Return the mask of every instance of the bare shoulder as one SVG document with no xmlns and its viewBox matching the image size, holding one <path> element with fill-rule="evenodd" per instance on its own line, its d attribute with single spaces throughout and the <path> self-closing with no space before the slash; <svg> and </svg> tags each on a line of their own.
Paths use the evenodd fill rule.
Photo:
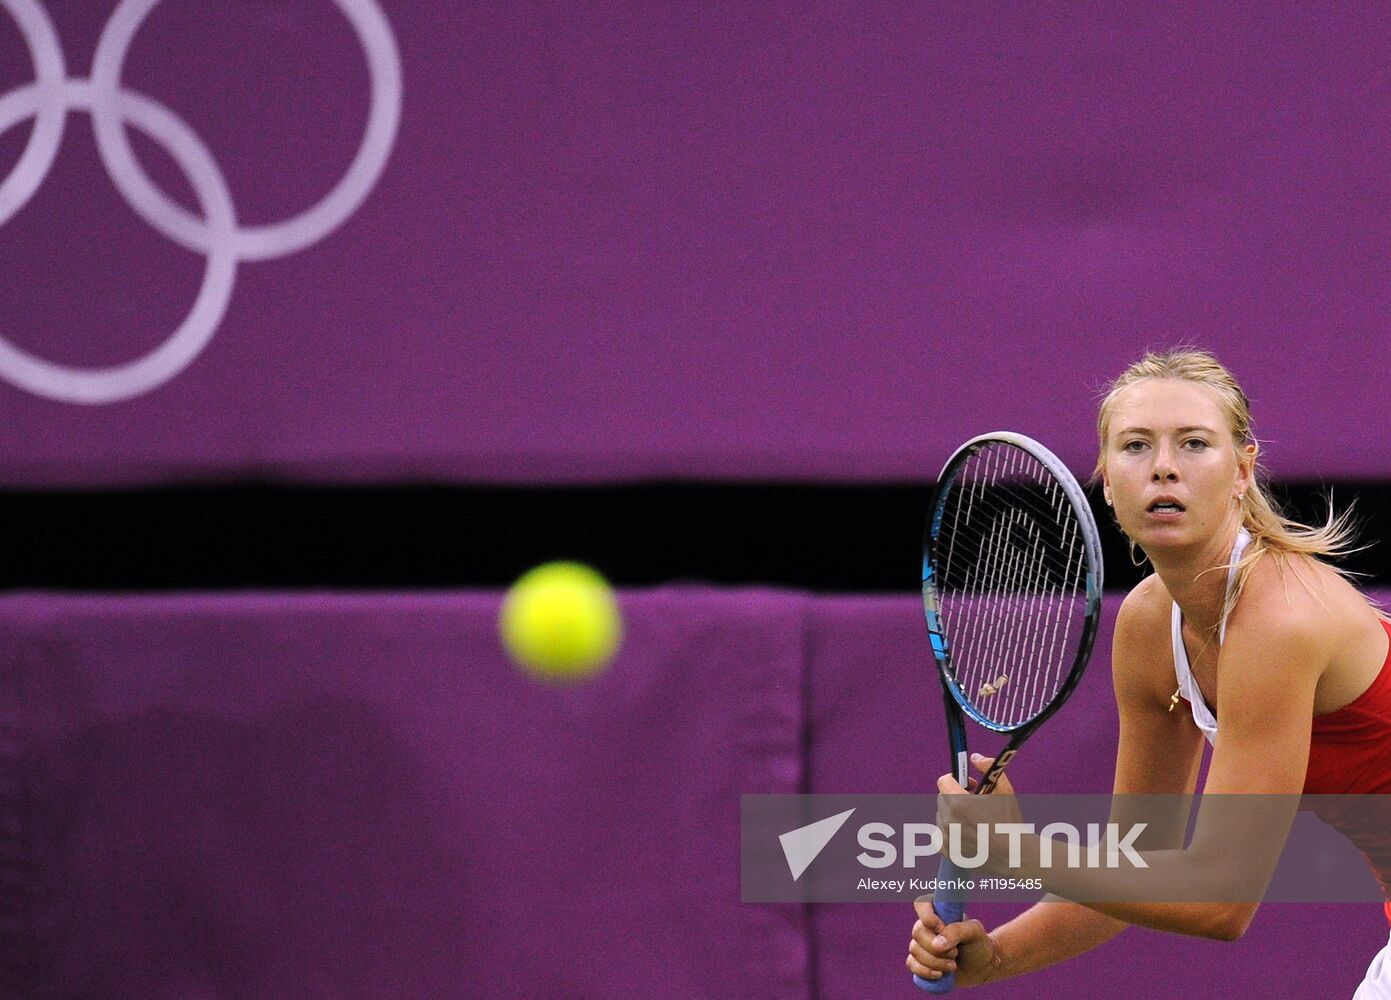
<svg viewBox="0 0 1391 1000">
<path fill-rule="evenodd" d="M 1349 614 L 1336 572 L 1306 557 L 1269 553 L 1254 562 L 1227 624 L 1226 638 L 1220 648 L 1216 699 L 1227 747 L 1241 754 L 1258 747 L 1296 762 L 1298 774 L 1274 771 L 1274 765 L 1247 762 L 1244 782 L 1253 767 L 1272 777 L 1271 789 L 1282 788 L 1302 777 L 1307 758 L 1310 719 L 1319 711 L 1318 686 L 1334 662 L 1339 647 L 1338 630 Z"/>
<path fill-rule="evenodd" d="M 1131 590 L 1118 611 L 1113 640 L 1112 670 L 1117 696 L 1123 703 L 1136 699 L 1162 704 L 1173 687 L 1174 667 L 1170 637 L 1172 598 L 1159 576 L 1151 574 Z"/>
<path fill-rule="evenodd" d="M 1308 557 L 1272 555 L 1256 562 L 1229 621 L 1228 640 L 1235 639 L 1238 648 L 1256 653 L 1258 659 L 1274 663 L 1276 650 L 1298 654 L 1300 661 L 1319 678 L 1325 678 L 1320 689 L 1321 708 L 1346 702 L 1345 686 L 1358 693 L 1378 670 L 1385 653 L 1384 631 L 1377 614 L 1363 594 L 1327 564 Z"/>
<path fill-rule="evenodd" d="M 1253 633 L 1286 642 L 1296 640 L 1306 648 L 1334 645 L 1358 626 L 1375 625 L 1377 619 L 1363 596 L 1328 565 L 1311 558 L 1271 553 L 1259 559 L 1253 566 L 1228 625 L 1229 634 Z"/>
<path fill-rule="evenodd" d="M 1118 611 L 1116 629 L 1118 637 L 1124 631 L 1128 638 L 1148 639 L 1158 635 L 1168 635 L 1172 603 L 1172 598 L 1158 575 L 1152 574 L 1145 578 L 1128 593 Z"/>
</svg>

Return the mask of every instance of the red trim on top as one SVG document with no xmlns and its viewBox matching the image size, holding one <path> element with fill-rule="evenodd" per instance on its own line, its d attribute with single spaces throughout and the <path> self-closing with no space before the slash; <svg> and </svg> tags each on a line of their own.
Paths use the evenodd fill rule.
<svg viewBox="0 0 1391 1000">
<path fill-rule="evenodd" d="M 1388 653 L 1380 671 L 1366 690 L 1349 704 L 1330 713 L 1315 716 L 1313 720 L 1314 730 L 1318 730 L 1321 724 L 1337 723 L 1370 707 L 1379 698 L 1385 698 L 1391 704 L 1391 623 L 1382 619 L 1381 624 L 1388 635 Z"/>
</svg>

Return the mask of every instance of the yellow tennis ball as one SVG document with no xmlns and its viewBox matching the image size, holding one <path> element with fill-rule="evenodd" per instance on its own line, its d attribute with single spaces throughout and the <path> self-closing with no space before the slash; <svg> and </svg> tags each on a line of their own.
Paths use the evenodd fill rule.
<svg viewBox="0 0 1391 1000">
<path fill-rule="evenodd" d="M 506 594 L 499 618 L 499 632 L 503 645 L 516 662 L 537 675 L 550 680 L 578 680 L 593 675 L 608 664 L 622 640 L 622 624 L 615 596 L 607 581 L 593 568 L 574 562 L 552 562 L 536 567 L 520 577 Z"/>
</svg>

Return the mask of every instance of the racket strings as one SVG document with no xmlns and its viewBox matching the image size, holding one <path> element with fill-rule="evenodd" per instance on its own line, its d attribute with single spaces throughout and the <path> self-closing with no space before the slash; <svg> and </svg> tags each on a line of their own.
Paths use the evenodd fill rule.
<svg viewBox="0 0 1391 1000">
<path fill-rule="evenodd" d="M 1068 497 L 1052 474 L 1027 451 L 1003 443 L 984 446 L 958 470 L 941 519 L 934 560 L 941 569 L 937 581 L 943 630 L 949 637 L 954 680 L 981 715 L 1002 726 L 1018 725 L 1041 712 L 1066 682 L 1081 630 L 1073 627 L 1086 616 L 1087 574 L 1085 541 Z"/>
<path fill-rule="evenodd" d="M 1003 696 L 1000 707 L 991 706 L 1008 722 L 1030 714 L 1025 709 L 1036 704 L 1041 708 L 1051 692 L 1040 692 L 1043 670 L 1025 670 L 1015 679 L 1024 683 L 1009 684 L 1009 658 L 1023 654 L 1023 662 L 1047 665 L 1048 658 L 1036 659 L 1037 651 L 1029 651 L 1030 642 L 1037 647 L 1039 638 L 1038 615 L 1039 607 L 1037 582 L 1043 579 L 1041 572 L 1046 550 L 1036 519 L 1028 515 L 1021 504 L 1000 520 L 1009 528 L 996 539 L 1008 569 L 1003 578 L 1005 592 L 1022 596 L 1009 602 L 1003 619 L 985 633 L 991 640 L 982 657 L 980 670 L 986 678 L 977 692 L 982 701 L 992 692 Z M 1005 472 L 1005 480 L 1013 482 L 1019 479 L 1024 453 L 1012 450 L 1011 461 Z M 1024 641 L 1020 648 L 1012 648 L 1008 640 L 1019 635 Z"/>
</svg>

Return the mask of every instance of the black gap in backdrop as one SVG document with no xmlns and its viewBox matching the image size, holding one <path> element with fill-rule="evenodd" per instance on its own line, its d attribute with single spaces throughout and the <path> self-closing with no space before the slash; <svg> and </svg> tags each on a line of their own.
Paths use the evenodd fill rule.
<svg viewBox="0 0 1391 1000">
<path fill-rule="evenodd" d="M 115 591 L 327 588 L 357 590 L 503 587 L 531 565 L 561 557 L 592 563 L 619 586 L 644 586 L 675 581 L 802 588 L 826 592 L 912 592 L 919 586 L 921 526 L 933 491 L 930 484 L 850 485 L 651 483 L 586 488 L 378 487 L 311 487 L 259 484 L 109 491 L 0 493 L 0 589 Z M 1344 564 L 1367 575 L 1366 585 L 1391 585 L 1391 483 L 1339 483 L 1332 490 L 1339 510 L 1354 500 L 1368 548 Z M 1104 536 L 1107 590 L 1127 589 L 1141 578 L 1095 489 L 1089 494 Z M 1320 522 L 1326 513 L 1327 484 L 1286 482 L 1273 489 L 1292 515 Z"/>
</svg>

